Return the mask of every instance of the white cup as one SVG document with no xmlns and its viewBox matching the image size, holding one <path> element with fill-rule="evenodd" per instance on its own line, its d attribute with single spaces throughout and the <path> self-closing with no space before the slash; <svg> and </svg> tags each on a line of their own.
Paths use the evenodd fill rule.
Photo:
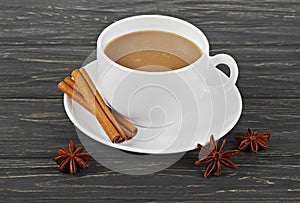
<svg viewBox="0 0 300 203">
<path fill-rule="evenodd" d="M 184 112 L 182 112 L 182 105 L 193 105 L 195 104 L 188 101 L 194 99 L 198 100 L 201 99 L 201 93 L 207 90 L 207 84 L 206 77 L 208 69 L 219 64 L 224 64 L 228 66 L 230 70 L 230 77 L 222 86 L 227 90 L 234 86 L 238 77 L 238 67 L 234 59 L 230 56 L 226 54 L 219 54 L 215 56 L 209 56 L 209 43 L 202 31 L 193 25 L 185 21 L 173 17 L 157 15 L 143 15 L 125 18 L 114 23 L 105 28 L 98 38 L 97 43 L 97 60 L 98 64 L 97 68 L 96 83 L 102 95 L 108 104 L 115 110 L 122 114 L 136 125 L 147 127 L 161 127 L 170 124 L 187 117 L 191 114 L 194 108 L 192 106 Z M 203 54 L 197 61 L 185 67 L 175 70 L 163 72 L 149 72 L 130 69 L 120 65 L 110 59 L 104 52 L 105 47 L 114 39 L 125 34 L 144 30 L 155 30 L 171 32 L 184 37 L 192 41 L 202 50 Z M 197 95 L 194 94 L 196 89 Z"/>
</svg>

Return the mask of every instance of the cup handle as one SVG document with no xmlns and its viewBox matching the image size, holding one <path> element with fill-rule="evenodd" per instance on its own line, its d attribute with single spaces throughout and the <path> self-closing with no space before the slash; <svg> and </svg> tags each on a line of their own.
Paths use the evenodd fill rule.
<svg viewBox="0 0 300 203">
<path fill-rule="evenodd" d="M 215 87 L 218 87 L 223 86 L 225 90 L 228 90 L 232 88 L 235 84 L 237 80 L 238 76 L 238 67 L 236 62 L 233 57 L 227 54 L 217 54 L 217 55 L 210 57 L 210 60 L 214 67 L 215 67 L 220 64 L 223 64 L 228 66 L 230 70 L 230 75 L 229 80 L 228 80 L 224 83 L 221 84 Z"/>
</svg>

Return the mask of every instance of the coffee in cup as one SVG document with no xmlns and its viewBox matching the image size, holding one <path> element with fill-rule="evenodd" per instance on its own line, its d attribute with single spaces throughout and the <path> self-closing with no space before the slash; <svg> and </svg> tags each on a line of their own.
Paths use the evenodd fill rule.
<svg viewBox="0 0 300 203">
<path fill-rule="evenodd" d="M 112 40 L 105 48 L 104 52 L 110 59 L 123 66 L 129 68 L 142 71 L 157 72 L 176 70 L 187 66 L 195 62 L 201 57 L 202 53 L 201 49 L 192 41 L 184 37 L 174 33 L 156 30 L 146 30 L 142 31 L 138 31 L 129 33 L 118 37 Z"/>
</svg>

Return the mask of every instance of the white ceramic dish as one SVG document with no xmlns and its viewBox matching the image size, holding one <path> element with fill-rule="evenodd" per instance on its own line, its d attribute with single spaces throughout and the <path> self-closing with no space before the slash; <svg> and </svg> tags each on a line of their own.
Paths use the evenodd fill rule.
<svg viewBox="0 0 300 203">
<path fill-rule="evenodd" d="M 209 55 L 209 43 L 203 32 L 195 26 L 183 20 L 169 16 L 155 15 L 139 15 L 122 19 L 110 25 L 103 30 L 99 36 L 97 42 L 97 54 L 98 68 L 94 73 L 97 79 L 101 81 L 101 85 L 97 86 L 99 90 L 108 103 L 113 106 L 115 110 L 132 120 L 135 124 L 149 128 L 154 127 L 161 127 L 179 120 L 181 118 L 190 118 L 194 119 L 201 114 L 191 115 L 195 113 L 195 109 L 191 108 L 196 106 L 193 100 L 191 93 L 200 97 L 202 92 L 207 91 L 206 82 L 201 79 L 206 78 L 207 72 L 212 71 L 218 64 L 226 64 L 230 71 L 230 78 L 219 85 L 228 89 L 232 88 L 236 83 L 238 76 L 238 67 L 234 59 L 230 55 L 222 53 L 213 56 Z M 189 56 L 184 54 L 184 48 L 180 47 L 175 42 L 172 47 L 170 43 L 150 43 L 151 40 L 142 40 L 134 42 L 132 46 L 119 46 L 113 60 L 106 55 L 104 51 L 108 44 L 113 40 L 120 36 L 130 33 L 144 30 L 153 30 L 170 32 L 181 36 L 190 40 L 202 49 L 202 55 L 193 63 L 179 69 L 170 71 L 157 72 L 137 71 L 120 65 L 114 62 L 123 56 L 134 51 L 147 49 L 152 50 L 164 50 L 181 58 L 186 61 L 188 61 Z M 184 123 L 181 127 L 194 128 L 190 134 L 185 130 L 183 131 L 189 135 L 196 133 L 195 127 Z M 201 121 L 201 131 L 197 132 L 201 135 L 208 132 L 203 126 L 203 121 Z M 191 144 L 179 139 L 180 144 L 179 149 L 183 141 L 185 146 Z M 204 109 L 200 108 L 204 111 L 201 115 L 210 116 Z M 161 109 L 152 110 L 157 106 Z M 149 119 L 149 112 L 151 112 L 151 119 Z M 201 98 L 195 101 L 205 100 Z M 168 45 L 164 48 L 164 44 Z"/>
<path fill-rule="evenodd" d="M 112 147 L 132 152 L 152 154 L 162 154 L 177 153 L 187 151 L 194 149 L 197 143 L 206 144 L 211 134 L 215 135 L 215 139 L 219 139 L 231 130 L 240 118 L 242 107 L 242 101 L 241 96 L 236 86 L 225 92 L 223 88 L 219 86 L 219 88 L 214 87 L 200 97 L 202 98 L 198 106 L 199 110 L 195 111 L 195 115 L 183 119 L 181 126 L 177 126 L 176 123 L 163 128 L 138 128 L 138 134 L 131 140 L 118 145 L 111 142 L 94 116 L 78 104 L 65 95 L 64 96 L 64 105 L 67 115 L 76 127 L 86 135 L 99 142 Z M 208 74 L 208 81 L 225 81 L 229 78 L 223 73 L 217 69 L 214 69 L 218 74 Z M 97 67 L 97 62 L 93 61 L 85 66 L 85 68 L 92 78 L 92 76 Z M 196 134 L 193 126 L 188 126 L 196 119 L 200 124 Z M 202 116 L 198 117 L 198 111 Z"/>
</svg>

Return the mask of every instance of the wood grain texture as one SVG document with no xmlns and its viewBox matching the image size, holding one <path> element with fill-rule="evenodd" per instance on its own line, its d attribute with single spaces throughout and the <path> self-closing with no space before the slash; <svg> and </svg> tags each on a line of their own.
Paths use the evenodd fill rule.
<svg viewBox="0 0 300 203">
<path fill-rule="evenodd" d="M 199 27 L 206 33 L 210 41 L 212 55 L 223 52 L 232 54 L 236 58 L 242 73 L 239 78 L 238 85 L 245 98 L 277 97 L 282 98 L 299 98 L 300 92 L 299 72 L 297 72 L 299 53 L 299 45 L 298 34 L 300 33 L 299 18 L 300 5 L 298 1 L 289 1 L 285 2 L 279 1 L 258 2 L 234 1 L 215 2 L 207 1 L 168 1 L 161 3 L 154 1 L 138 1 L 126 2 L 112 1 L 108 3 L 80 1 L 48 1 L 39 2 L 32 0 L 25 4 L 18 1 L 1 1 L 0 27 L 2 27 L 0 45 L 1 70 L 0 93 L 1 98 L 20 96 L 25 97 L 36 97 L 59 98 L 60 94 L 55 89 L 55 84 L 76 67 L 80 67 L 86 56 L 95 49 L 98 35 L 104 27 L 117 20 L 127 16 L 150 13 L 167 14 L 185 19 Z M 46 94 L 40 94 L 41 89 Z M 22 70 L 26 67 L 26 73 Z"/>
<path fill-rule="evenodd" d="M 300 2 L 296 0 L 215 1 L 178 0 L 172 1 L 137 0 L 123 1 L 51 0 L 29 0 L 25 1 L 11 0 L 0 0 L 0 7 L 0 140 L 0 202 L 13 201 L 71 201 L 118 202 L 213 202 L 217 201 L 228 202 L 252 202 L 256 201 L 275 202 L 300 202 L 300 155 L 299 151 L 300 129 L 300 77 L 299 64 Z M 203 30 L 210 41 L 212 55 L 223 52 L 233 54 L 239 65 L 240 74 L 238 84 L 243 97 L 243 112 L 240 121 L 227 136 L 229 149 L 237 146 L 233 136 L 243 132 L 247 126 L 262 131 L 271 132 L 270 149 L 255 155 L 248 153 L 242 153 L 231 159 L 240 166 L 237 170 L 227 170 L 219 177 L 210 177 L 206 179 L 202 177 L 203 168 L 194 166 L 193 162 L 197 159 L 198 151 L 189 152 L 172 166 L 155 174 L 142 176 L 130 176 L 113 172 L 93 160 L 89 162 L 91 166 L 88 170 L 79 172 L 76 176 L 62 174 L 56 170 L 56 165 L 51 158 L 55 153 L 55 147 L 65 147 L 70 139 L 75 139 L 77 145 L 80 144 L 73 126 L 65 114 L 62 103 L 62 95 L 56 88 L 56 84 L 75 68 L 80 66 L 86 58 L 95 48 L 98 35 L 107 25 L 119 19 L 137 14 L 165 14 L 185 19 Z"/>
</svg>

